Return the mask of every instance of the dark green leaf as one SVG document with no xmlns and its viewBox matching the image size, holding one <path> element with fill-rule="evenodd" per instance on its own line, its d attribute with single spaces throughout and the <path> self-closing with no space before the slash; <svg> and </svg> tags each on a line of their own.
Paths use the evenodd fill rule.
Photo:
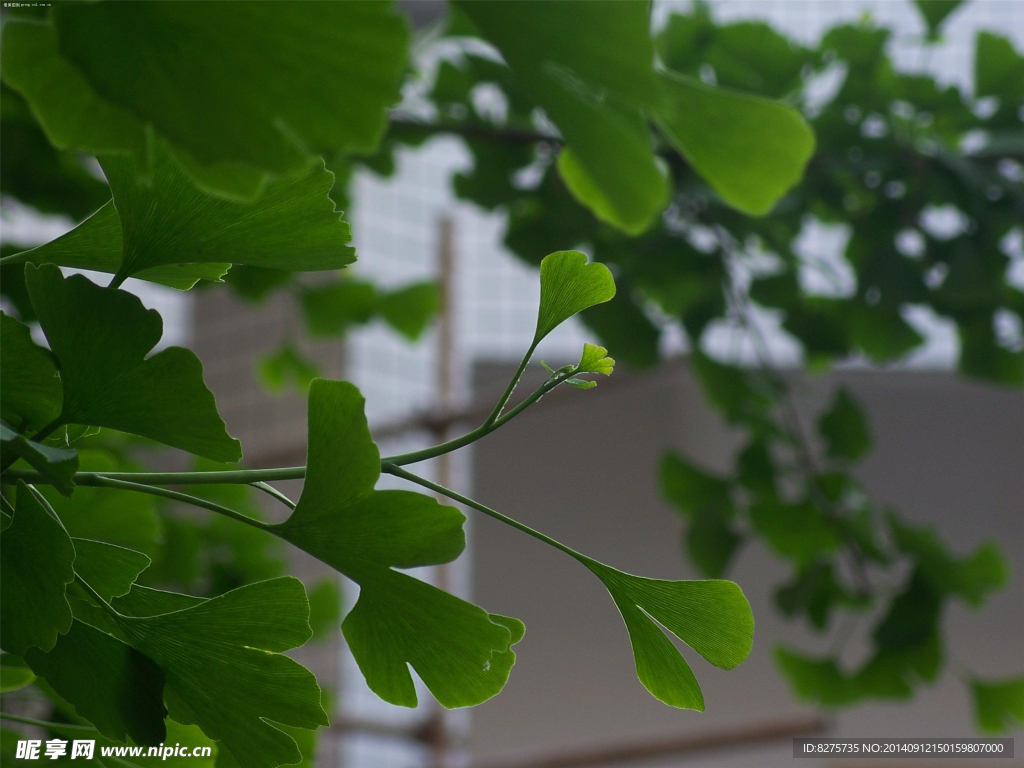
<svg viewBox="0 0 1024 768">
<path fill-rule="evenodd" d="M 867 421 L 858 404 L 845 387 L 840 387 L 828 411 L 822 415 L 819 421 L 819 430 L 826 443 L 826 452 L 829 457 L 853 461 L 863 457 L 870 449 L 872 441 Z"/>
<path fill-rule="evenodd" d="M 388 3 L 356 2 L 326 5 L 301 2 L 232 7 L 203 3 L 125 6 L 117 3 L 61 8 L 53 14 L 62 52 L 102 94 L 203 163 L 232 162 L 281 174 L 304 166 L 309 151 L 348 149 L 372 151 L 385 124 L 385 109 L 398 99 L 408 40 L 406 25 Z M 66 120 L 85 118 L 69 110 Z"/>
<path fill-rule="evenodd" d="M 227 435 L 212 395 L 203 382 L 201 363 L 191 351 L 173 346 L 145 359 L 162 335 L 162 322 L 157 312 L 145 309 L 137 297 L 120 290 L 99 288 L 80 274 L 64 279 L 56 266 L 46 265 L 27 271 L 26 278 L 33 304 L 51 348 L 59 361 L 64 397 L 60 423 L 88 424 L 122 430 L 218 460 L 235 461 L 241 457 L 240 443 Z"/>
<path fill-rule="evenodd" d="M 38 647 L 45 651 L 53 649 L 59 634 L 68 632 L 72 619 L 71 608 L 65 596 L 65 585 L 73 581 L 75 552 L 72 542 L 63 527 L 28 486 L 19 481 L 17 488 L 14 519 L 0 538 L 0 645 L 6 651 L 23 656 L 30 647 Z"/>
<path fill-rule="evenodd" d="M 946 20 L 959 6 L 963 4 L 963 0 L 913 0 L 927 27 L 929 39 L 937 40 L 939 29 L 943 26 Z"/>
<path fill-rule="evenodd" d="M 699 469 L 677 453 L 667 453 L 662 456 L 659 470 L 662 493 L 670 501 L 686 516 L 692 518 L 704 510 L 709 510 L 727 518 L 733 516 L 733 507 L 730 495 L 730 486 L 728 480 L 715 477 Z"/>
<path fill-rule="evenodd" d="M 269 723 L 273 721 L 306 729 L 328 724 L 320 703 L 321 692 L 312 673 L 279 652 L 296 647 L 309 640 L 308 605 L 303 587 L 296 579 L 286 577 L 249 585 L 171 613 L 140 617 L 117 615 L 114 620 L 134 647 L 158 664 L 165 676 L 165 697 L 170 717 L 181 723 L 198 725 L 208 736 L 223 743 L 246 767 L 269 768 L 300 761 L 300 754 L 293 739 Z"/>
<path fill-rule="evenodd" d="M 317 583 L 308 593 L 310 609 L 310 624 L 313 641 L 325 639 L 329 634 L 337 628 L 341 620 L 342 597 L 336 580 L 332 578 L 326 578 Z"/>
<path fill-rule="evenodd" d="M 46 680 L 58 694 L 74 706 L 78 714 L 94 725 L 104 736 L 122 742 L 130 738 L 139 745 L 154 745 L 162 743 L 166 736 L 164 720 L 166 712 L 163 701 L 164 677 L 159 667 L 141 653 L 120 640 L 81 621 L 75 620 L 67 634 L 61 636 L 53 649 L 46 653 L 34 648 L 25 655 L 34 672 Z"/>
<path fill-rule="evenodd" d="M 34 433 L 54 420 L 60 414 L 62 399 L 61 386 L 51 352 L 33 343 L 28 326 L 0 312 L 0 419 L 15 428 L 27 433 Z"/>
<path fill-rule="evenodd" d="M 975 95 L 980 96 L 995 96 L 1003 98 L 1019 98 L 1024 96 L 1024 57 L 1015 50 L 1013 44 L 1008 38 L 985 31 L 980 31 L 977 38 L 975 68 Z"/>
<path fill-rule="evenodd" d="M 310 390 L 309 421 L 309 449 L 305 487 L 293 516 L 274 530 L 281 536 L 359 583 L 359 600 L 341 627 L 371 690 L 390 703 L 413 707 L 417 700 L 408 665 L 413 667 L 438 701 L 447 708 L 479 704 L 501 690 L 510 672 L 512 632 L 479 608 L 394 569 L 449 562 L 464 549 L 463 515 L 454 508 L 439 505 L 432 497 L 405 491 L 374 491 L 380 472 L 380 455 L 370 436 L 359 391 L 349 383 L 315 380 Z"/>
<path fill-rule="evenodd" d="M 147 568 L 151 561 L 145 554 L 104 542 L 77 538 L 73 540 L 76 554 L 74 566 L 76 574 L 89 584 L 105 601 L 127 594 L 141 572 Z"/>
<path fill-rule="evenodd" d="M 763 498 L 750 507 L 750 516 L 752 524 L 778 554 L 793 561 L 798 565 L 804 565 L 812 561 L 818 554 L 832 552 L 839 548 L 841 539 L 837 525 L 823 514 L 815 505 L 809 502 L 791 504 L 775 499 Z"/>
<path fill-rule="evenodd" d="M 685 547 L 690 559 L 702 574 L 709 578 L 718 578 L 724 575 L 744 538 L 734 531 L 727 519 L 712 509 L 705 508 L 693 515 L 685 531 Z"/>
<path fill-rule="evenodd" d="M 333 284 L 309 288 L 303 291 L 301 301 L 307 329 L 312 336 L 335 336 L 345 332 L 351 326 L 368 322 L 373 315 L 378 299 L 375 287 L 371 283 L 349 279 L 343 279 Z"/>
<path fill-rule="evenodd" d="M 628 291 L 620 290 L 611 300 L 588 308 L 579 315 L 582 322 L 597 334 L 617 358 L 633 368 L 641 369 L 656 365 L 660 357 L 659 346 L 661 331 L 648 317 L 642 305 Z"/>
<path fill-rule="evenodd" d="M 18 434 L 9 428 L 6 423 L 0 421 L 0 442 L 2 442 L 2 454 L 5 459 L 9 456 L 16 456 L 22 459 L 35 469 L 62 494 L 70 496 L 74 488 L 73 477 L 79 465 L 77 452 L 72 449 L 55 447 L 30 440 Z"/>
</svg>

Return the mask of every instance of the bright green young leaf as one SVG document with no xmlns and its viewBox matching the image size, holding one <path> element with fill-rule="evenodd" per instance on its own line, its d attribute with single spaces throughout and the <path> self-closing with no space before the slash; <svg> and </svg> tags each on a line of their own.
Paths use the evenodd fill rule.
<svg viewBox="0 0 1024 768">
<path fill-rule="evenodd" d="M 309 640 L 308 605 L 302 583 L 290 577 L 251 584 L 171 613 L 137 617 L 118 614 L 114 620 L 133 646 L 155 662 L 165 675 L 164 697 L 170 717 L 181 723 L 198 725 L 208 736 L 223 743 L 246 767 L 263 768 L 298 762 L 301 756 L 293 739 L 269 723 L 275 722 L 307 729 L 329 724 L 320 703 L 321 692 L 312 673 L 281 653 Z"/>
<path fill-rule="evenodd" d="M 304 168 L 310 151 L 373 150 L 385 125 L 387 107 L 398 100 L 408 41 L 406 24 L 387 2 L 252 4 L 238 7 L 197 2 L 163 5 L 106 3 L 56 9 L 53 15 L 61 52 L 104 98 L 126 110 L 201 163 L 232 162 L 279 174 Z M 69 111 L 65 121 L 85 120 L 88 116 Z"/>
<path fill-rule="evenodd" d="M 17 488 L 14 519 L 0 538 L 0 645 L 5 651 L 23 656 L 26 650 L 34 646 L 48 651 L 55 645 L 58 635 L 69 631 L 72 619 L 71 608 L 65 596 L 65 585 L 73 581 L 75 552 L 72 542 L 60 522 L 54 518 L 28 486 L 19 481 Z"/>
<path fill-rule="evenodd" d="M 760 215 L 768 213 L 779 198 L 800 180 L 815 147 L 814 134 L 798 111 L 787 105 L 758 96 L 708 85 L 694 78 L 666 72 L 661 75 L 664 98 L 656 116 L 661 129 L 677 148 L 728 204 L 747 214 Z"/>
<path fill-rule="evenodd" d="M 30 435 L 47 425 L 60 414 L 62 398 L 61 388 L 53 358 L 49 351 L 35 344 L 32 340 L 28 326 L 5 314 L 0 312 L 0 418 L 12 427 Z"/>
<path fill-rule="evenodd" d="M 826 454 L 832 458 L 853 461 L 863 457 L 870 449 L 872 441 L 867 421 L 858 404 L 845 387 L 841 387 L 837 392 L 832 404 L 826 413 L 822 415 L 819 421 L 819 430 L 826 443 Z"/>
<path fill-rule="evenodd" d="M 430 321 L 439 309 L 440 301 L 437 285 L 432 282 L 423 282 L 410 285 L 382 295 L 377 300 L 376 311 L 389 325 L 410 341 L 414 341 L 420 337 Z"/>
<path fill-rule="evenodd" d="M 585 343 L 581 359 L 576 368 L 576 374 L 591 373 L 605 375 L 611 375 L 614 369 L 615 364 L 615 360 L 607 355 L 607 350 L 603 347 Z"/>
<path fill-rule="evenodd" d="M 106 601 L 127 594 L 141 572 L 147 568 L 152 560 L 145 554 L 104 542 L 77 538 L 73 540 L 76 553 L 74 567 L 76 574 L 84 580 Z"/>
<path fill-rule="evenodd" d="M 122 264 L 123 238 L 120 218 L 113 201 L 109 201 L 77 227 L 53 241 L 18 254 L 12 261 L 38 264 L 51 263 L 74 268 L 86 269 L 115 274 Z M 161 284 L 180 290 L 189 290 L 201 279 L 218 282 L 228 269 L 229 264 L 217 263 L 187 263 L 183 264 L 170 264 L 142 270 L 132 275 L 137 278 Z"/>
<path fill-rule="evenodd" d="M 10 455 L 19 457 L 35 469 L 61 493 L 70 497 L 74 488 L 73 476 L 78 469 L 78 458 L 77 451 L 67 448 L 60 448 L 36 442 L 18 434 L 9 428 L 6 423 L 0 421 L 0 442 L 2 442 L 2 453 L 5 459 Z"/>
<path fill-rule="evenodd" d="M 5 693 L 20 689 L 32 683 L 36 676 L 20 657 L 9 653 L 0 653 L 0 693 Z"/>
<path fill-rule="evenodd" d="M 76 619 L 67 634 L 61 636 L 53 649 L 47 652 L 32 648 L 26 655 L 26 660 L 37 675 L 45 679 L 58 694 L 75 707 L 78 714 L 90 722 L 106 737 L 124 743 L 129 737 L 138 745 L 155 745 L 164 742 L 166 733 L 164 720 L 166 713 L 163 701 L 164 677 L 159 667 L 137 650 L 103 631 Z"/>
<path fill-rule="evenodd" d="M 540 266 L 541 295 L 534 344 L 538 343 L 560 324 L 574 315 L 589 307 L 609 301 L 615 294 L 615 282 L 606 265 L 595 263 L 588 264 L 586 256 L 579 251 L 559 251 L 545 257 Z"/>
<path fill-rule="evenodd" d="M 667 581 L 633 576 L 580 556 L 580 561 L 599 577 L 608 589 L 623 617 L 630 635 L 638 677 L 652 695 L 670 706 L 704 711 L 703 694 L 688 664 L 658 625 L 666 629 L 716 666 L 731 670 L 748 656 L 752 646 L 754 623 L 749 604 L 739 587 L 733 582 L 719 580 Z"/>
<path fill-rule="evenodd" d="M 567 143 L 558 160 L 559 171 L 572 193 L 598 216 L 632 235 L 647 229 L 668 202 L 670 187 L 655 157 L 649 130 L 640 107 L 658 104 L 660 94 L 653 67 L 654 54 L 648 4 L 618 0 L 584 4 L 562 0 L 543 2 L 465 2 L 458 5 L 485 37 L 499 49 L 511 69 L 517 85 L 536 101 L 559 128 Z"/>
<path fill-rule="evenodd" d="M 507 625 L 492 619 L 484 610 L 395 569 L 450 562 L 464 550 L 463 515 L 454 508 L 443 506 L 430 496 L 406 491 L 374 491 L 380 473 L 380 455 L 370 436 L 359 391 L 349 383 L 317 380 L 311 385 L 309 403 L 309 448 L 305 486 L 293 516 L 273 529 L 277 534 L 359 583 L 359 600 L 342 624 L 343 633 L 371 690 L 390 703 L 414 707 L 417 699 L 408 665 L 413 667 L 438 701 L 446 707 L 473 706 L 497 694 L 506 682 L 511 666 L 511 633 Z"/>
<path fill-rule="evenodd" d="M 983 681 L 976 679 L 971 682 L 975 708 L 975 720 L 980 730 L 987 733 L 998 733 L 1024 724 L 1024 676 L 1000 681 Z"/>
<path fill-rule="evenodd" d="M 201 363 L 191 351 L 174 346 L 146 358 L 162 334 L 162 322 L 157 312 L 145 309 L 137 297 L 119 290 L 99 287 L 81 275 L 63 278 L 57 266 L 45 265 L 27 269 L 26 282 L 40 323 L 60 366 L 64 400 L 60 420 L 64 424 L 85 424 L 111 428 L 139 435 L 216 460 L 237 461 L 241 455 L 239 443 L 227 435 L 212 395 L 203 382 Z"/>
</svg>

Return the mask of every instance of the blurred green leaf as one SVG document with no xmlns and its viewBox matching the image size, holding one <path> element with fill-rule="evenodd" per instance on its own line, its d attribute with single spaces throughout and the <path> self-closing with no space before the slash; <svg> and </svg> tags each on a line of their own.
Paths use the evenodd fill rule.
<svg viewBox="0 0 1024 768">
<path fill-rule="evenodd" d="M 976 679 L 971 682 L 975 708 L 975 719 L 979 729 L 987 733 L 999 733 L 1024 723 L 1024 677 L 995 681 L 984 681 Z"/>
<path fill-rule="evenodd" d="M 437 285 L 431 281 L 412 284 L 397 290 L 380 295 L 377 300 L 376 311 L 389 325 L 410 341 L 420 338 L 428 324 L 440 308 L 440 298 Z"/>
<path fill-rule="evenodd" d="M 272 392 L 281 392 L 291 385 L 301 392 L 307 392 L 313 379 L 319 376 L 321 372 L 317 365 L 307 357 L 303 355 L 290 344 L 285 344 L 277 350 L 261 358 L 258 362 L 258 372 L 261 383 Z"/>
<path fill-rule="evenodd" d="M 35 675 L 20 657 L 9 653 L 0 653 L 0 693 L 5 693 L 21 689 L 33 682 Z"/>
<path fill-rule="evenodd" d="M 922 17 L 928 30 L 928 39 L 937 40 L 939 31 L 944 24 L 946 20 L 959 6 L 963 4 L 963 0 L 914 0 L 915 5 Z"/>
<path fill-rule="evenodd" d="M 341 620 L 342 596 L 336 580 L 329 577 L 321 580 L 308 592 L 308 596 L 310 607 L 310 624 L 312 632 L 312 640 L 317 641 L 324 639 L 337 628 Z"/>
<path fill-rule="evenodd" d="M 831 458 L 853 461 L 863 457 L 871 448 L 872 441 L 867 421 L 857 402 L 845 387 L 839 387 L 829 409 L 819 419 L 819 430 L 826 443 L 826 453 Z"/>
</svg>

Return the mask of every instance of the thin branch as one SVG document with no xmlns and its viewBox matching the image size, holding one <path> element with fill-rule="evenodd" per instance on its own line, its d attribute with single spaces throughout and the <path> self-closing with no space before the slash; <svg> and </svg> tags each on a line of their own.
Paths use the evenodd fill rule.
<svg viewBox="0 0 1024 768">
<path fill-rule="evenodd" d="M 269 531 L 269 525 L 224 506 L 198 497 L 160 487 L 133 482 L 100 475 L 95 475 L 88 484 L 101 487 L 118 488 L 162 497 L 186 503 L 218 513 L 264 531 Z"/>
<path fill-rule="evenodd" d="M 296 508 L 296 503 L 292 501 L 289 497 L 272 486 L 262 481 L 258 481 L 249 484 L 253 487 L 263 491 L 284 504 L 293 510 Z"/>
</svg>

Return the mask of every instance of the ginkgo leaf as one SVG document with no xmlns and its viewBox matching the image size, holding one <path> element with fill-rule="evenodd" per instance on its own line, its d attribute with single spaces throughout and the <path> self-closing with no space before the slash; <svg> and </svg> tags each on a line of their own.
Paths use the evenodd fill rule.
<svg viewBox="0 0 1024 768">
<path fill-rule="evenodd" d="M 832 404 L 819 420 L 819 430 L 826 443 L 826 452 L 831 458 L 854 460 L 861 458 L 870 450 L 872 439 L 867 421 L 857 402 L 845 387 L 841 387 L 837 392 Z"/>
<path fill-rule="evenodd" d="M 324 270 L 341 268 L 355 261 L 349 225 L 342 220 L 328 194 L 334 183 L 334 175 L 324 169 L 322 161 L 305 173 L 269 182 L 254 203 L 238 202 L 198 190 L 164 143 L 155 141 L 149 154 L 150 168 L 142 168 L 131 154 L 101 154 L 100 161 L 112 189 L 113 200 L 72 231 L 50 243 L 20 254 L 15 260 L 57 264 L 117 273 L 121 277 L 132 275 L 186 289 L 199 278 L 218 280 L 230 263 L 290 270 Z"/>
<path fill-rule="evenodd" d="M 658 625 L 666 629 L 714 665 L 724 669 L 732 669 L 748 656 L 752 646 L 754 624 L 750 605 L 737 584 L 722 580 L 668 581 L 630 575 L 579 555 L 579 560 L 598 576 L 608 589 L 626 624 L 633 648 L 638 677 L 651 694 L 663 702 L 676 707 L 704 710 L 703 694 L 688 664 Z"/>
<path fill-rule="evenodd" d="M 129 737 L 138 745 L 154 745 L 162 743 L 167 735 L 164 720 L 166 712 L 163 702 L 164 677 L 160 668 L 144 655 L 119 639 L 76 618 L 67 634 L 61 635 L 54 647 L 48 653 L 32 648 L 25 657 L 35 673 L 46 680 L 57 693 L 76 708 L 77 713 L 95 726 L 100 733 L 109 738 L 125 743 Z"/>
<path fill-rule="evenodd" d="M 980 730 L 989 733 L 998 733 L 1024 724 L 1024 676 L 1003 680 L 972 680 L 971 685 L 975 707 L 975 718 Z"/>
<path fill-rule="evenodd" d="M 152 561 L 145 554 L 112 544 L 87 539 L 75 538 L 73 542 L 76 554 L 74 565 L 75 573 L 88 583 L 105 601 L 127 594 L 141 572 L 149 566 Z"/>
<path fill-rule="evenodd" d="M 433 316 L 438 312 L 440 297 L 437 285 L 432 282 L 422 282 L 406 286 L 379 296 L 377 300 L 376 311 L 389 325 L 410 341 L 415 341 L 420 337 Z"/>
<path fill-rule="evenodd" d="M 180 723 L 198 725 L 208 736 L 223 743 L 242 765 L 253 768 L 269 768 L 299 762 L 301 756 L 294 740 L 270 722 L 304 728 L 315 728 L 329 723 L 321 705 L 321 691 L 312 673 L 280 652 L 302 645 L 309 639 L 308 606 L 304 588 L 296 578 L 284 577 L 248 585 L 174 612 L 142 617 L 115 614 L 114 620 L 134 647 L 160 666 L 165 678 L 164 695 L 170 717 Z"/>
<path fill-rule="evenodd" d="M 540 270 L 541 292 L 537 324 L 534 340 L 534 346 L 565 320 L 589 307 L 609 301 L 615 294 L 615 282 L 607 267 L 599 263 L 588 264 L 586 255 L 577 251 L 560 251 L 548 255 L 542 260 Z"/>
<path fill-rule="evenodd" d="M 394 569 L 445 563 L 460 555 L 465 545 L 462 513 L 425 495 L 406 491 L 374 491 L 380 472 L 380 457 L 366 423 L 363 398 L 352 384 L 318 379 L 311 385 L 309 401 L 309 450 L 305 485 L 297 507 L 288 521 L 274 527 L 274 532 L 360 584 L 359 601 L 342 623 L 343 632 L 370 688 L 387 702 L 413 707 L 417 700 L 408 665 L 413 667 L 438 701 L 446 707 L 471 706 L 499 693 L 507 679 L 514 656 L 509 656 L 513 633 L 505 622 L 496 622 L 480 608 Z"/>
<path fill-rule="evenodd" d="M 0 421 L 0 441 L 5 462 L 9 456 L 17 456 L 34 468 L 59 492 L 69 497 L 72 493 L 74 488 L 73 476 L 79 467 L 77 450 L 52 446 L 30 440 L 10 429 L 5 422 Z"/>
<path fill-rule="evenodd" d="M 198 2 L 167 5 L 123 5 L 119 3 L 58 9 L 53 15 L 61 53 L 105 99 L 119 106 L 204 164 L 231 161 L 274 173 L 292 172 L 305 165 L 309 151 L 373 150 L 386 123 L 385 109 L 397 100 L 407 55 L 408 27 L 389 2 L 255 4 L 233 7 Z M 70 122 L 85 117 L 70 109 L 64 120 Z"/>
<path fill-rule="evenodd" d="M 17 488 L 14 519 L 0 537 L 0 646 L 3 650 L 23 656 L 30 647 L 52 650 L 59 634 L 66 633 L 71 626 L 72 612 L 65 595 L 65 586 L 74 579 L 73 563 L 75 552 L 72 542 L 60 522 L 45 508 L 43 503 L 28 486 L 19 481 Z"/>
<path fill-rule="evenodd" d="M 632 235 L 647 229 L 669 201 L 670 185 L 655 157 L 650 132 L 640 108 L 658 104 L 660 94 L 653 66 L 654 57 L 648 3 L 628 2 L 579 3 L 556 0 L 545 2 L 465 2 L 458 5 L 485 37 L 500 50 L 518 85 L 537 102 L 561 131 L 568 145 L 559 156 L 558 169 L 572 193 L 598 216 Z"/>
<path fill-rule="evenodd" d="M 26 282 L 36 312 L 51 349 L 59 362 L 64 396 L 60 422 L 101 426 L 135 434 L 215 460 L 236 461 L 241 457 L 240 443 L 228 436 L 212 395 L 203 382 L 201 364 L 192 351 L 172 346 L 146 359 L 162 335 L 162 322 L 157 311 L 146 310 L 138 298 L 120 290 L 98 287 L 80 274 L 64 279 L 56 266 L 45 265 L 26 269 Z"/>
<path fill-rule="evenodd" d="M 587 373 L 592 373 L 604 375 L 611 375 L 614 369 L 615 360 L 607 355 L 607 349 L 603 347 L 587 343 L 585 343 L 583 352 L 580 361 L 576 367 L 576 374 Z"/>
<path fill-rule="evenodd" d="M 60 414 L 62 399 L 61 386 L 51 352 L 33 343 L 29 327 L 4 313 L 0 313 L 0 418 L 12 427 L 30 434 L 49 424 Z"/>
<path fill-rule="evenodd" d="M 109 201 L 75 228 L 50 242 L 11 257 L 11 263 L 23 262 L 37 264 L 51 263 L 73 268 L 84 269 L 115 274 L 122 264 L 123 241 L 120 217 L 113 201 Z M 139 271 L 132 276 L 181 290 L 189 290 L 201 279 L 218 282 L 230 267 L 225 263 L 187 263 L 165 265 Z"/>
<path fill-rule="evenodd" d="M 815 147 L 814 134 L 800 113 L 788 105 L 758 96 L 709 85 L 688 76 L 665 72 L 660 75 L 664 98 L 655 116 L 661 129 L 677 148 L 728 204 L 747 214 L 765 215 L 781 196 L 799 181 Z"/>
</svg>

